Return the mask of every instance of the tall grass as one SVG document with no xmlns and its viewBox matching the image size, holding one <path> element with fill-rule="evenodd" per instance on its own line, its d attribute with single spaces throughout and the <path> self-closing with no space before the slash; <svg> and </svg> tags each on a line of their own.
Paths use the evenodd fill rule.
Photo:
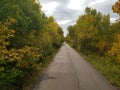
<svg viewBox="0 0 120 90">
<path fill-rule="evenodd" d="M 109 80 L 112 84 L 118 88 L 118 90 L 120 90 L 120 63 L 115 61 L 113 58 L 103 57 L 96 55 L 88 55 L 86 56 L 85 54 L 83 55 L 85 59 L 89 62 L 97 69 Z"/>
</svg>

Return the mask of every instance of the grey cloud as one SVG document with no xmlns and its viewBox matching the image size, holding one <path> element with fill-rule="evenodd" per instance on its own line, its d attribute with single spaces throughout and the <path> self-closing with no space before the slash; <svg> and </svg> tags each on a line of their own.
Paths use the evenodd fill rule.
<svg viewBox="0 0 120 90">
<path fill-rule="evenodd" d="M 68 20 L 71 19 L 69 20 L 74 19 L 81 13 L 78 12 L 81 12 L 77 10 L 73 10 L 63 6 L 62 7 L 60 6 L 58 7 L 57 7 L 55 11 L 54 10 L 53 14 L 57 20 Z"/>
<path fill-rule="evenodd" d="M 96 1 L 98 0 L 91 0 L 87 1 L 89 0 L 85 0 L 83 4 L 84 7 L 85 5 L 85 7 L 91 3 Z"/>
<path fill-rule="evenodd" d="M 44 3 L 57 2 L 58 4 L 58 5 L 55 9 L 55 10 L 52 15 L 53 15 L 57 22 L 60 22 L 64 20 L 71 20 L 71 22 L 67 23 L 64 25 L 59 25 L 63 28 L 64 32 L 64 35 L 68 34 L 67 33 L 67 27 L 72 24 L 76 22 L 76 20 L 81 13 L 80 11 L 67 8 L 68 3 L 69 5 L 69 0 L 41 0 L 42 3 Z"/>
<path fill-rule="evenodd" d="M 105 14 L 110 14 L 111 18 L 117 18 L 119 16 L 115 14 L 114 14 L 112 10 L 112 6 L 116 1 L 117 0 L 112 0 L 108 2 L 99 3 L 92 6 L 92 7 L 97 9 L 99 11 Z"/>
<path fill-rule="evenodd" d="M 115 13 L 113 13 L 109 16 L 111 16 L 111 18 L 119 18 L 119 15 Z"/>
<path fill-rule="evenodd" d="M 42 3 L 45 3 L 56 2 L 64 4 L 68 4 L 69 2 L 69 0 L 41 0 Z"/>
<path fill-rule="evenodd" d="M 104 13 L 110 13 L 112 10 L 111 11 L 112 3 L 107 3 L 103 2 L 105 3 L 99 3 L 92 6 L 94 8 L 95 8 L 100 11 Z"/>
<path fill-rule="evenodd" d="M 118 0 L 109 0 L 111 1 L 107 1 L 100 3 L 98 3 L 90 7 L 97 9 L 97 11 L 99 11 L 103 13 L 104 14 L 110 14 L 110 17 L 113 18 L 118 18 L 118 15 L 114 13 L 113 13 L 112 9 L 112 5 Z M 85 0 L 83 4 L 84 8 L 86 7 L 91 3 L 96 1 L 98 0 L 89 0 L 91 1 L 86 0 L 86 2 Z"/>
<path fill-rule="evenodd" d="M 42 3 L 44 3 L 57 2 L 58 4 L 58 5 L 55 9 L 55 10 L 52 15 L 54 16 L 57 22 L 59 22 L 63 20 L 71 20 L 71 22 L 69 22 L 64 25 L 60 25 L 63 29 L 66 36 L 67 32 L 67 28 L 69 25 L 73 25 L 76 21 L 80 15 L 84 14 L 84 10 L 88 5 L 89 7 L 89 4 L 93 2 L 97 1 L 99 0 L 85 0 L 83 4 L 81 6 L 82 9 L 80 10 L 75 10 L 68 8 L 67 9 L 67 5 L 68 5 L 70 0 L 41 0 Z M 105 14 L 110 14 L 111 18 L 117 18 L 118 16 L 118 15 L 113 13 L 111 8 L 112 6 L 116 1 L 117 0 L 109 0 L 111 1 L 106 0 L 105 2 L 94 4 L 96 5 L 90 6 L 93 8 L 97 9 L 97 11 L 99 11 Z"/>
<path fill-rule="evenodd" d="M 75 24 L 76 20 L 82 13 L 81 11 L 77 10 L 70 9 L 68 8 L 64 5 L 62 5 L 60 4 L 57 8 L 56 6 L 55 12 L 54 10 L 53 14 L 55 18 L 58 22 L 65 20 L 71 20 L 71 22 L 69 22 L 64 25 L 59 25 L 63 28 L 64 32 L 64 36 L 65 35 L 68 33 L 67 28 L 70 24 L 71 25 Z"/>
</svg>

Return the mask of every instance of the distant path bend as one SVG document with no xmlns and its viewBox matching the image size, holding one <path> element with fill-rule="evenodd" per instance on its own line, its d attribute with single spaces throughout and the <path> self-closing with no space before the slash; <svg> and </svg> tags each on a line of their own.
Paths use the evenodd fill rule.
<svg viewBox="0 0 120 90">
<path fill-rule="evenodd" d="M 68 44 L 64 43 L 55 57 L 52 63 L 50 64 L 45 73 L 41 79 L 40 83 L 39 84 L 34 90 L 117 90 L 97 71 L 86 61 L 73 49 L 72 49 Z"/>
</svg>

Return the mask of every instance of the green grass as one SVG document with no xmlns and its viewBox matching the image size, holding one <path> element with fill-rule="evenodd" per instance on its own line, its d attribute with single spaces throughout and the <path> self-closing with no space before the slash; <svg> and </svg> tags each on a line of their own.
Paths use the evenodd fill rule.
<svg viewBox="0 0 120 90">
<path fill-rule="evenodd" d="M 111 58 L 102 57 L 95 55 L 86 55 L 88 56 L 84 55 L 83 55 L 85 59 L 89 62 L 97 69 L 109 80 L 112 84 L 118 88 L 118 90 L 120 90 L 120 63 L 117 62 Z"/>
</svg>

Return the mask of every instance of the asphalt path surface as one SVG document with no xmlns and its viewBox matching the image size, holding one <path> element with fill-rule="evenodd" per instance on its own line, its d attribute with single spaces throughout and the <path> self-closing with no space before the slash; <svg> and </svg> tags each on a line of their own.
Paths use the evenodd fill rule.
<svg viewBox="0 0 120 90">
<path fill-rule="evenodd" d="M 60 49 L 57 54 L 54 58 L 53 62 L 49 65 L 44 74 L 41 78 L 40 82 L 39 83 L 34 89 L 35 90 L 116 90 L 116 88 L 111 85 L 107 80 L 105 77 L 104 77 L 95 69 L 86 61 L 85 61 L 83 57 L 77 53 L 74 49 L 71 48 L 68 44 L 64 43 Z"/>
</svg>

